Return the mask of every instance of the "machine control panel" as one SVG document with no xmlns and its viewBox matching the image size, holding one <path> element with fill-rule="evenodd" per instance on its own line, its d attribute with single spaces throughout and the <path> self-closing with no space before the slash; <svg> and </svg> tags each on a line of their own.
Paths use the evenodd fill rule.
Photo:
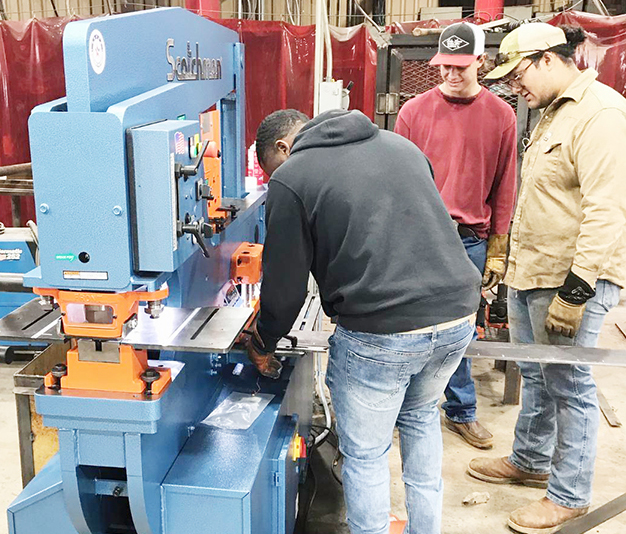
<svg viewBox="0 0 626 534">
<path fill-rule="evenodd" d="M 131 129 L 131 194 L 134 200 L 132 221 L 134 229 L 133 247 L 134 269 L 140 272 L 173 272 L 200 248 L 206 257 L 210 254 L 210 240 L 212 229 L 207 223 L 207 201 L 197 194 L 205 185 L 203 162 L 207 143 L 198 144 L 200 130 L 199 121 L 181 120 L 166 120 L 152 124 Z"/>
</svg>

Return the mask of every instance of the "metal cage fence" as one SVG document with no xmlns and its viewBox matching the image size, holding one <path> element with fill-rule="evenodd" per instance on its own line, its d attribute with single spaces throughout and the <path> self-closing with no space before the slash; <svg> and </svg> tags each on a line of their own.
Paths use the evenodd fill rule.
<svg viewBox="0 0 626 534">
<path fill-rule="evenodd" d="M 400 107 L 408 100 L 414 96 L 420 94 L 429 90 L 441 83 L 441 79 L 439 67 L 431 66 L 428 60 L 405 60 L 402 65 L 402 70 L 400 83 L 399 102 Z M 518 97 L 510 92 L 507 87 L 500 84 L 492 84 L 489 88 L 489 90 L 507 102 L 514 110 L 517 114 Z M 483 83 L 484 75 L 493 68 L 493 60 L 488 59 L 484 67 L 479 74 L 479 82 Z"/>
</svg>

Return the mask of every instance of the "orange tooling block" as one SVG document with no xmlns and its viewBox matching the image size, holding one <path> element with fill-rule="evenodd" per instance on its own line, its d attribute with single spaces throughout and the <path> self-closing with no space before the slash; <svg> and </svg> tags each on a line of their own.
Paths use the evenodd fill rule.
<svg viewBox="0 0 626 534">
<path fill-rule="evenodd" d="M 138 312 L 139 302 L 151 302 L 163 300 L 168 296 L 168 287 L 154 292 L 96 293 L 69 291 L 46 288 L 33 288 L 36 294 L 53 297 L 61 308 L 64 332 L 68 336 L 97 339 L 118 339 L 122 337 L 124 323 Z M 60 389 L 108 391 L 112 392 L 141 393 L 146 389 L 146 384 L 140 377 L 148 367 L 146 350 L 137 350 L 127 345 L 119 345 L 119 362 L 99 362 L 80 359 L 77 342 L 73 339 L 72 347 L 67 353 L 67 375 L 61 378 Z M 171 370 L 159 367 L 160 378 L 151 384 L 151 393 L 156 394 L 161 393 L 171 381 Z M 105 310 L 103 318 L 90 322 L 85 311 L 91 307 L 97 312 Z M 57 379 L 50 373 L 45 378 L 45 386 L 50 387 L 58 387 Z M 67 313 L 70 306 L 85 306 L 84 310 L 78 309 L 79 313 Z M 82 321 L 76 321 L 76 317 L 80 317 Z"/>
<path fill-rule="evenodd" d="M 141 378 L 141 374 L 148 368 L 147 357 L 147 350 L 137 350 L 128 345 L 120 345 L 120 358 L 119 363 L 113 363 L 86 361 L 80 361 L 78 348 L 74 347 L 67 351 L 67 375 L 61 378 L 61 389 L 102 391 L 141 394 L 147 386 Z M 151 385 L 152 394 L 156 395 L 162 392 L 171 381 L 171 370 L 167 368 L 155 368 L 162 376 Z M 55 388 L 56 380 L 50 372 L 45 378 L 45 386 Z"/>
<path fill-rule="evenodd" d="M 263 245 L 245 242 L 237 248 L 232 257 L 231 264 L 231 277 L 236 283 L 247 284 L 255 284 L 260 282 L 262 270 L 262 259 Z"/>
<path fill-rule="evenodd" d="M 137 313 L 139 302 L 143 302 L 162 300 L 168 296 L 168 287 L 154 292 L 99 293 L 68 291 L 46 288 L 33 288 L 35 294 L 54 297 L 61 309 L 64 332 L 66 335 L 85 338 L 108 339 L 121 338 L 123 333 L 123 325 L 133 315 Z M 68 317 L 68 306 L 77 304 L 88 306 L 99 306 L 110 307 L 112 310 L 110 323 L 72 322 Z"/>
</svg>

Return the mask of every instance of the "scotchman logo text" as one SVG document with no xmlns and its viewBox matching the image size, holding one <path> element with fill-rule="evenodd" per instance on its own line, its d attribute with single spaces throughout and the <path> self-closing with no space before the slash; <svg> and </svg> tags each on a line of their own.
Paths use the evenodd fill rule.
<svg viewBox="0 0 626 534">
<path fill-rule="evenodd" d="M 174 39 L 171 38 L 167 40 L 166 52 L 167 60 L 170 65 L 172 70 L 167 75 L 167 81 L 212 80 L 222 79 L 222 74 L 221 59 L 209 58 L 200 58 L 199 43 L 196 43 L 195 50 L 195 58 L 192 54 L 190 42 L 187 43 L 187 55 L 183 57 L 178 56 L 174 57 L 171 52 L 174 46 Z"/>
</svg>

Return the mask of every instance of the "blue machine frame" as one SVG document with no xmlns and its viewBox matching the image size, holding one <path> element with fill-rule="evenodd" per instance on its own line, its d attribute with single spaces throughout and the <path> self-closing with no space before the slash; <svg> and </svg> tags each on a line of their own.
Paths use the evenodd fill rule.
<svg viewBox="0 0 626 534">
<path fill-rule="evenodd" d="M 206 238 L 210 258 L 200 252 L 197 239 L 177 231 L 180 222 L 199 224 L 207 218 L 206 203 L 196 195 L 196 181 L 176 174 L 176 169 L 194 164 L 200 127 L 197 115 L 215 105 L 221 113 L 223 198 L 244 198 L 244 52 L 236 33 L 182 9 L 170 8 L 69 23 L 63 36 L 67 97 L 35 108 L 29 122 L 36 205 L 39 217 L 40 265 L 29 274 L 25 283 L 34 287 L 89 291 L 156 290 L 167 280 L 170 291 L 167 305 L 190 307 L 223 304 L 223 288 L 229 283 L 231 255 L 242 241 L 263 241 L 263 194 L 220 232 Z M 294 529 L 300 464 L 292 455 L 298 432 L 306 436 L 310 428 L 313 385 L 312 357 L 289 360 L 279 381 L 262 378 L 249 364 L 241 372 L 242 353 L 160 353 L 160 362 L 180 370 L 164 393 L 152 396 L 40 388 L 35 403 L 46 425 L 59 428 L 60 451 L 12 503 L 8 511 L 10 534 L 181 534 L 194 533 L 245 534 L 291 534 Z M 198 423 L 232 391 L 272 393 L 275 398 L 248 430 L 225 430 Z"/>
<path fill-rule="evenodd" d="M 144 192 L 153 209 L 142 212 L 142 225 L 155 226 L 168 210 L 169 197 L 153 195 L 149 188 L 131 188 L 127 133 L 132 129 L 160 122 L 177 121 L 187 118 L 196 125 L 194 134 L 200 135 L 199 114 L 216 104 L 221 111 L 223 130 L 221 159 L 225 197 L 241 198 L 244 194 L 244 73 L 243 50 L 236 33 L 184 10 L 173 8 L 156 10 L 143 17 L 136 13 L 75 22 L 68 25 L 63 36 L 67 97 L 34 108 L 29 121 L 29 129 L 40 240 L 41 267 L 32 272 L 25 282 L 30 286 L 102 291 L 129 291 L 146 284 L 151 291 L 165 280 L 141 270 L 133 258 L 133 238 L 146 239 L 145 233 L 137 237 L 133 210 L 134 194 Z M 197 250 L 189 245 L 176 261 L 181 264 Z M 176 160 L 188 164 L 193 157 L 175 150 Z M 179 198 L 186 198 L 187 180 L 179 180 Z M 194 127 L 183 121 L 180 130 L 186 152 L 190 135 L 182 134 L 182 126 Z M 157 172 L 170 173 L 169 166 L 154 165 Z M 220 242 L 219 236 L 212 239 L 213 247 Z"/>
</svg>

